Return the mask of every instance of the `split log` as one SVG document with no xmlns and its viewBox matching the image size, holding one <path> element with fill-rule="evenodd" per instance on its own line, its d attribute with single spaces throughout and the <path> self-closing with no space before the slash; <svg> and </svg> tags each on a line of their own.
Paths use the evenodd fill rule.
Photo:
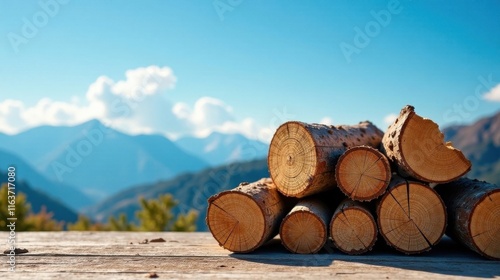
<svg viewBox="0 0 500 280">
<path fill-rule="evenodd" d="M 437 193 L 431 188 L 424 183 L 413 181 L 408 181 L 398 176 L 393 176 L 386 193 L 380 200 L 377 207 L 377 220 L 380 233 L 389 245 L 406 254 L 418 253 L 430 250 L 435 245 L 438 243 L 444 234 L 446 225 L 446 210 L 443 202 Z"/>
<path fill-rule="evenodd" d="M 335 211 L 330 223 L 330 235 L 335 246 L 342 252 L 353 255 L 356 254 L 362 254 L 372 249 L 377 239 L 377 225 L 375 220 L 368 207 L 360 202 L 354 201 L 348 198 L 342 201 Z"/>
<path fill-rule="evenodd" d="M 301 200 L 298 203 L 283 220 L 280 227 L 280 236 L 282 243 L 286 249 L 293 253 L 308 254 L 318 252 L 325 244 L 328 238 L 327 225 L 331 218 L 333 211 L 329 206 L 318 197 L 309 197 Z"/>
<path fill-rule="evenodd" d="M 279 191 L 288 196 L 303 197 L 327 190 L 336 186 L 334 173 L 336 164 L 341 154 L 351 147 L 362 145 L 378 147 L 384 133 L 370 122 L 366 121 L 353 126 L 331 126 L 319 124 L 309 124 L 301 122 L 293 121 L 282 124 L 276 131 L 270 144 L 268 159 L 268 164 L 271 176 Z"/>
<path fill-rule="evenodd" d="M 209 203 L 206 220 L 209 230 L 222 247 L 234 252 L 243 253 L 253 251 L 275 236 L 278 232 L 281 221 L 291 208 L 292 205 L 279 193 L 272 182 L 270 178 L 265 178 L 253 183 L 242 183 L 235 189 L 222 192 L 209 198 Z"/>
<path fill-rule="evenodd" d="M 431 183 L 443 183 L 452 181 L 462 176 L 469 171 L 471 167 L 471 163 L 463 154 L 460 150 L 453 148 L 451 142 L 445 143 L 443 134 L 439 130 L 438 125 L 432 121 L 421 117 L 414 112 L 414 107 L 408 105 L 402 109 L 399 116 L 394 123 L 390 125 L 383 138 L 382 143 L 382 150 L 392 162 L 396 164 L 400 175 L 405 177 L 410 176 L 423 181 Z"/>
<path fill-rule="evenodd" d="M 359 146 L 348 149 L 339 159 L 335 171 L 335 176 L 337 184 L 341 191 L 347 196 L 354 200 L 365 201 L 369 201 L 378 197 L 384 193 L 391 179 L 391 171 L 389 162 L 385 155 L 373 148 L 368 146 Z"/>
<path fill-rule="evenodd" d="M 445 184 L 438 185 L 434 188 L 441 196 L 447 208 L 449 223 L 446 234 L 458 242 L 464 245 L 483 256 L 494 259 L 500 260 L 500 187 L 486 182 L 464 178 L 458 179 L 460 180 Z"/>
</svg>

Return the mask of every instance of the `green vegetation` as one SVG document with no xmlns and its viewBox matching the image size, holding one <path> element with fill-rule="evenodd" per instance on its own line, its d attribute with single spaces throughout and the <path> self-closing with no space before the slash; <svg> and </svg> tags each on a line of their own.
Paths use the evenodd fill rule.
<svg viewBox="0 0 500 280">
<path fill-rule="evenodd" d="M 9 192 L 7 183 L 1 184 L 0 193 L 0 227 L 3 232 L 9 230 L 6 226 L 8 222 L 7 218 L 17 218 L 16 223 L 16 231 L 21 231 L 34 230 L 34 225 L 29 222 L 26 218 L 30 212 L 31 206 L 26 200 L 26 196 L 22 193 L 17 193 L 15 196 L 15 209 L 10 216 L 8 205 L 10 205 L 8 201 L 12 202 L 13 200 Z"/>
<path fill-rule="evenodd" d="M 169 194 L 160 195 L 158 199 L 150 199 L 140 198 L 139 200 L 141 207 L 136 213 L 140 225 L 129 222 L 125 214 L 121 214 L 116 218 L 112 216 L 107 224 L 93 222 L 86 216 L 80 215 L 75 223 L 71 223 L 67 224 L 67 230 L 84 231 L 195 231 L 198 214 L 196 211 L 192 210 L 185 214 L 173 215 L 173 208 L 177 206 L 178 202 Z M 27 202 L 26 195 L 20 192 L 15 194 L 15 210 L 13 215 L 10 215 L 8 207 L 9 203 L 12 199 L 9 195 L 7 184 L 3 184 L 0 189 L 0 226 L 2 231 L 9 230 L 6 226 L 9 217 L 16 217 L 16 231 L 59 231 L 64 229 L 64 222 L 59 222 L 53 219 L 53 213 L 47 211 L 44 206 L 37 214 L 31 212 L 31 205 Z"/>
<path fill-rule="evenodd" d="M 196 230 L 195 223 L 198 215 L 197 212 L 192 210 L 185 215 L 181 214 L 178 215 L 175 221 L 171 210 L 178 204 L 170 193 L 165 195 L 161 195 L 158 200 L 147 200 L 141 197 L 140 200 L 141 210 L 135 213 L 140 222 L 139 230 L 144 231 L 192 231 Z"/>
<path fill-rule="evenodd" d="M 171 179 L 150 184 L 141 185 L 127 189 L 110 197 L 89 209 L 89 216 L 102 217 L 107 220 L 111 217 L 117 217 L 124 212 L 129 219 L 133 219 L 137 224 L 141 224 L 136 214 L 144 207 L 137 198 L 142 196 L 147 199 L 160 197 L 161 195 L 169 193 L 184 206 L 188 205 L 199 212 L 206 211 L 208 206 L 207 201 L 209 197 L 221 191 L 231 189 L 237 186 L 240 182 L 249 181 L 249 182 L 256 181 L 264 177 L 269 177 L 267 159 L 262 159 L 243 162 L 238 162 L 230 164 L 206 169 L 200 172 L 194 174 L 190 173 L 180 175 Z M 207 231 L 208 229 L 204 219 L 196 219 L 195 214 L 184 207 L 174 207 L 172 213 L 177 214 L 182 208 L 184 214 L 171 222 L 167 227 L 171 230 L 193 230 L 193 228 L 185 225 L 190 223 L 195 218 L 197 231 Z"/>
</svg>

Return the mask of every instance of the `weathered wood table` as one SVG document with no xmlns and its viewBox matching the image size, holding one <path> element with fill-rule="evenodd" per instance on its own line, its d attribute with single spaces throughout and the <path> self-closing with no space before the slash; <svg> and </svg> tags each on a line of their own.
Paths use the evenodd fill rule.
<svg viewBox="0 0 500 280">
<path fill-rule="evenodd" d="M 305 278 L 322 279 L 333 276 L 350 279 L 401 279 L 405 278 L 440 279 L 465 278 L 500 278 L 500 262 L 487 260 L 459 246 L 449 239 L 445 238 L 430 252 L 415 256 L 406 256 L 382 245 L 366 255 L 356 256 L 345 255 L 336 250 L 331 254 L 324 250 L 315 255 L 299 255 L 287 253 L 277 238 L 252 254 L 233 254 L 219 247 L 216 242 L 209 233 L 176 233 L 164 232 L 148 233 L 126 232 L 19 232 L 17 236 L 18 247 L 29 249 L 28 253 L 16 256 L 16 272 L 8 272 L 7 256 L 3 257 L 0 279 L 143 279 L 157 275 L 159 279 L 186 278 L 244 278 L 253 279 L 257 278 L 288 279 Z M 163 238 L 165 242 L 138 244 L 145 239 L 150 239 Z"/>
</svg>

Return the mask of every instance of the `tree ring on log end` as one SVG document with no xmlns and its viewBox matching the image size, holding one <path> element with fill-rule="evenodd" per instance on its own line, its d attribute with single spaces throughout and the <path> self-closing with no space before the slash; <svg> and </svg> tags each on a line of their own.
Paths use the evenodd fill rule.
<svg viewBox="0 0 500 280">
<path fill-rule="evenodd" d="M 242 193 L 229 191 L 222 193 L 210 203 L 207 212 L 208 226 L 214 237 L 222 247 L 231 251 L 241 253 L 249 252 L 260 246 L 265 232 L 265 219 L 262 210 L 256 202 L 249 196 Z"/>
<path fill-rule="evenodd" d="M 311 182 L 310 179 L 316 174 L 316 151 L 315 142 L 307 130 L 299 122 L 287 122 L 278 128 L 272 139 L 270 146 L 269 151 L 268 164 L 271 176 L 278 190 L 287 196 L 295 196 L 303 192 Z"/>
<path fill-rule="evenodd" d="M 290 251 L 296 253 L 303 254 L 316 253 L 323 247 L 327 240 L 327 228 L 323 221 L 311 212 L 305 211 L 296 211 L 286 216 L 282 222 L 280 229 L 280 237 L 285 248 Z"/>
<path fill-rule="evenodd" d="M 335 246 L 341 251 L 348 254 L 361 254 L 371 250 L 375 243 L 377 238 L 377 228 L 376 223 L 372 215 L 366 210 L 360 207 L 350 207 L 338 212 L 333 216 L 330 225 L 330 235 Z"/>
<path fill-rule="evenodd" d="M 340 158 L 336 166 L 335 175 L 338 186 L 344 194 L 354 200 L 367 201 L 377 198 L 384 193 L 391 179 L 391 171 L 388 159 L 380 151 L 368 146 L 357 146 L 346 151 Z"/>
<path fill-rule="evenodd" d="M 484 254 L 488 257 L 495 259 L 500 259 L 500 189 L 497 189 L 490 192 L 481 199 L 474 207 L 470 220 L 469 229 L 475 246 Z"/>
<path fill-rule="evenodd" d="M 409 181 L 404 183 L 399 184 L 390 189 L 381 199 L 377 208 L 379 229 L 381 234 L 389 245 L 404 253 L 409 254 L 418 253 L 430 250 L 434 245 L 438 243 L 444 234 L 446 223 L 446 210 L 443 202 L 437 193 L 431 188 L 421 183 Z"/>
</svg>

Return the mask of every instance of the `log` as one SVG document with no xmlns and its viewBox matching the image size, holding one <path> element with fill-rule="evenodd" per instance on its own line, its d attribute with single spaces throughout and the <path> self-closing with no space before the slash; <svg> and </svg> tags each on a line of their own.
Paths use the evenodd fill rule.
<svg viewBox="0 0 500 280">
<path fill-rule="evenodd" d="M 277 190 L 272 182 L 270 178 L 264 178 L 256 182 L 250 183 L 242 183 L 234 189 L 222 192 L 209 198 L 206 221 L 209 229 L 212 234 L 222 247 L 233 252 L 242 253 L 250 252 L 256 249 L 272 238 L 277 235 L 281 221 L 293 205 L 288 202 Z"/>
<path fill-rule="evenodd" d="M 368 207 L 360 202 L 347 198 L 341 202 L 339 206 L 336 209 L 330 223 L 330 235 L 335 246 L 341 251 L 351 255 L 362 254 L 372 249 L 377 239 L 378 230 L 376 222 Z"/>
<path fill-rule="evenodd" d="M 394 174 L 386 192 L 379 201 L 377 208 L 377 221 L 381 235 L 389 245 L 404 253 L 409 254 L 424 252 L 429 250 L 438 243 L 444 234 L 446 225 L 446 210 L 443 202 L 440 197 L 434 190 L 424 183 L 413 181 L 408 181 Z"/>
<path fill-rule="evenodd" d="M 373 148 L 368 146 L 357 146 L 346 151 L 339 159 L 335 169 L 335 176 L 337 184 L 341 191 L 347 196 L 354 200 L 365 201 L 370 201 L 382 195 L 385 191 L 391 179 L 391 170 L 389 162 L 385 155 Z"/>
<path fill-rule="evenodd" d="M 334 173 L 336 164 L 341 154 L 345 152 L 348 148 L 360 145 L 365 145 L 376 147 L 380 144 L 383 132 L 370 122 L 366 121 L 353 126 L 331 126 L 319 124 L 311 124 L 295 121 L 283 123 L 276 131 L 271 141 L 268 156 L 268 164 L 271 176 L 279 191 L 286 195 L 300 198 L 330 189 L 336 186 Z"/>
<path fill-rule="evenodd" d="M 282 243 L 286 249 L 293 253 L 306 254 L 316 253 L 324 246 L 328 238 L 327 223 L 330 221 L 333 211 L 329 206 L 318 197 L 309 197 L 300 200 L 287 216 L 282 221 L 279 232 Z"/>
<path fill-rule="evenodd" d="M 419 180 L 431 183 L 443 183 L 452 181 L 462 176 L 469 171 L 471 167 L 471 163 L 463 154 L 460 150 L 454 148 L 450 142 L 445 143 L 443 134 L 440 131 L 437 124 L 430 120 L 421 117 L 414 112 L 414 107 L 408 105 L 402 109 L 398 118 L 390 125 L 383 138 L 381 151 L 398 167 L 398 172 L 405 177 L 410 176 Z"/>
<path fill-rule="evenodd" d="M 498 260 L 500 259 L 500 187 L 483 181 L 474 180 L 466 178 L 461 178 L 459 180 L 445 184 L 436 185 L 435 189 L 442 198 L 447 208 L 449 223 L 446 232 L 446 234 L 456 241 L 485 257 Z"/>
</svg>

